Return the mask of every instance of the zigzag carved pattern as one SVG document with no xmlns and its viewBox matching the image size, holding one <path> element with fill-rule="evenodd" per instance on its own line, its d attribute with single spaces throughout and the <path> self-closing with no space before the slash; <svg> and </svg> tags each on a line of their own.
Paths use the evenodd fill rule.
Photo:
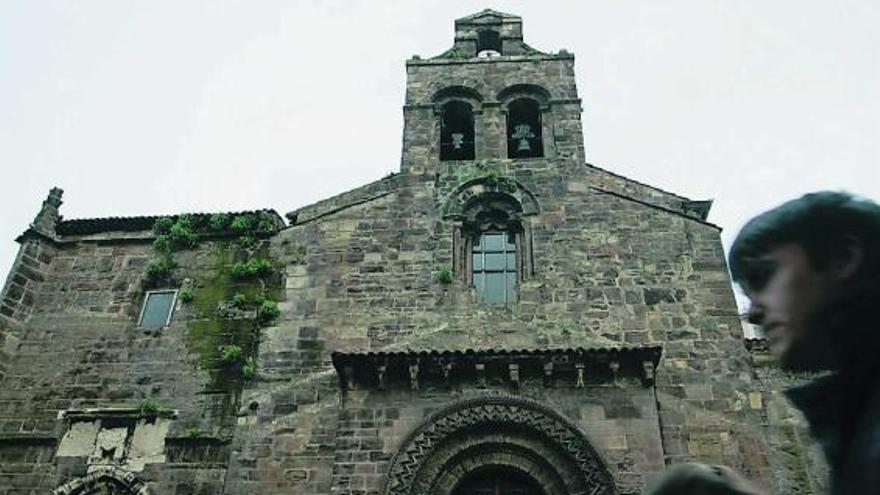
<svg viewBox="0 0 880 495">
<path fill-rule="evenodd" d="M 386 477 L 385 495 L 407 495 L 413 486 L 423 484 L 415 479 L 419 470 L 429 457 L 435 446 L 444 439 L 462 429 L 486 423 L 497 423 L 526 426 L 548 438 L 575 460 L 581 471 L 585 485 L 593 495 L 603 493 L 614 493 L 614 483 L 604 463 L 577 427 L 568 420 L 551 409 L 537 402 L 519 397 L 493 396 L 464 401 L 445 408 L 433 416 L 411 435 L 391 461 L 391 466 Z"/>
<path fill-rule="evenodd" d="M 150 495 L 145 483 L 132 473 L 119 467 L 100 467 L 85 476 L 71 481 L 57 488 L 53 491 L 53 495 L 82 495 L 92 493 L 96 487 L 103 482 L 112 482 L 127 495 Z"/>
</svg>

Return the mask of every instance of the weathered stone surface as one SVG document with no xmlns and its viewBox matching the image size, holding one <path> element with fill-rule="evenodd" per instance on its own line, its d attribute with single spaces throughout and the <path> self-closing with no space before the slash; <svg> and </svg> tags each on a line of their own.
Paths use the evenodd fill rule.
<svg viewBox="0 0 880 495">
<path fill-rule="evenodd" d="M 504 464 L 564 491 L 599 481 L 576 479 L 576 452 L 592 452 L 609 475 L 598 484 L 636 494 L 669 464 L 693 459 L 729 465 L 784 493 L 814 493 L 821 484 L 821 460 L 813 452 L 801 421 L 777 391 L 793 381 L 745 350 L 717 227 L 704 221 L 706 205 L 586 164 L 572 54 L 543 54 L 523 43 L 520 18 L 487 11 L 458 22 L 454 49 L 434 59 L 408 61 L 401 172 L 288 214 L 290 225 L 283 228 L 279 217 L 249 245 L 230 229 L 202 233 L 196 245 L 172 253 L 177 266 L 165 284 L 147 280 L 144 270 L 155 259 L 153 217 L 60 221 L 54 200 L 45 206 L 38 226 L 20 237 L 21 250 L 0 297 L 0 495 L 59 489 L 60 494 L 106 482 L 159 494 L 373 494 L 393 492 L 395 456 L 436 419 L 436 414 L 464 401 L 513 396 L 500 410 L 511 433 L 454 431 L 424 458 L 430 467 L 456 451 L 471 460 L 430 478 L 439 494 L 479 464 Z M 468 212 L 492 201 L 504 204 L 518 230 L 516 303 L 496 307 L 478 304 L 468 269 L 469 222 L 493 221 Z M 492 352 L 606 348 L 625 346 L 662 346 L 662 359 L 641 369 L 603 355 L 603 372 L 571 361 L 470 361 L 466 370 L 446 368 L 447 362 L 420 363 L 420 351 Z M 440 102 L 457 97 L 473 106 L 475 160 L 440 161 Z M 521 96 L 540 103 L 543 158 L 507 158 L 508 103 Z M 349 386 L 346 373 L 333 368 L 332 352 L 414 352 L 412 361 Z M 137 327 L 141 309 L 149 289 L 189 289 L 195 298 L 187 304 L 179 297 L 168 327 L 149 330 Z M 237 260 L 258 251 L 274 262 L 274 277 L 246 282 L 229 275 Z M 235 293 L 249 298 L 268 290 L 278 302 L 279 317 L 261 321 L 257 307 L 241 308 Z M 566 446 L 557 434 L 522 435 L 516 423 L 571 426 L 578 448 Z M 502 31 L 500 57 L 472 58 L 484 29 Z M 561 465 L 557 482 L 547 468 L 522 452 L 543 453 Z M 516 401 L 548 408 L 545 415 L 514 413 Z M 257 376 L 247 380 L 236 352 L 251 358 Z M 143 399 L 158 401 L 162 415 L 142 411 Z M 97 416 L 74 421 L 71 411 L 94 410 Z M 452 270 L 452 281 L 440 283 L 438 271 Z M 478 454 L 467 449 L 488 446 Z"/>
</svg>

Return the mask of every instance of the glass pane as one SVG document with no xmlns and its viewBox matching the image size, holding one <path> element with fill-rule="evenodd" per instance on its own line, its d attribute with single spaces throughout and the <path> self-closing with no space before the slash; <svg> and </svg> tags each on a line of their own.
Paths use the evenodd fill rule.
<svg viewBox="0 0 880 495">
<path fill-rule="evenodd" d="M 506 269 L 515 271 L 516 269 L 516 257 L 515 253 L 509 253 L 506 255 L 507 259 Z"/>
<path fill-rule="evenodd" d="M 486 253 L 485 256 L 485 270 L 504 270 L 505 268 L 506 255 L 502 253 Z"/>
<path fill-rule="evenodd" d="M 485 236 L 479 234 L 474 236 L 472 240 L 473 246 L 473 251 L 475 252 L 482 251 L 483 249 L 483 237 Z"/>
<path fill-rule="evenodd" d="M 506 235 L 501 233 L 494 233 L 492 234 L 484 234 L 484 249 L 487 251 L 503 251 L 505 244 L 505 239 Z"/>
<path fill-rule="evenodd" d="M 513 233 L 508 233 L 507 236 L 507 250 L 514 251 L 515 251 L 516 248 L 515 243 L 515 234 Z"/>
<path fill-rule="evenodd" d="M 515 291 L 517 280 L 516 273 L 507 273 L 507 282 L 506 286 L 507 296 L 507 302 L 512 302 L 516 300 Z"/>
<path fill-rule="evenodd" d="M 485 281 L 486 285 L 484 293 L 484 303 L 491 304 L 506 303 L 506 295 L 505 282 L 506 274 L 502 273 L 485 273 Z"/>
<path fill-rule="evenodd" d="M 148 294 L 140 324 L 144 328 L 160 328 L 166 325 L 171 311 L 174 298 L 174 292 L 160 292 Z"/>
<path fill-rule="evenodd" d="M 483 269 L 483 265 L 482 261 L 483 255 L 478 253 L 474 254 L 473 255 L 473 270 L 478 271 L 476 270 L 481 270 Z"/>
</svg>

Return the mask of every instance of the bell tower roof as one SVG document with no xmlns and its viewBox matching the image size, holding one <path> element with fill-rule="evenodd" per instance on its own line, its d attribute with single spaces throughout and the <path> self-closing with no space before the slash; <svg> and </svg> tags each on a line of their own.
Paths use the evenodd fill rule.
<svg viewBox="0 0 880 495">
<path fill-rule="evenodd" d="M 477 57 L 486 58 L 513 55 L 542 54 L 523 43 L 522 18 L 518 16 L 488 9 L 455 20 L 455 28 L 454 47 L 435 58 L 458 59 Z"/>
</svg>

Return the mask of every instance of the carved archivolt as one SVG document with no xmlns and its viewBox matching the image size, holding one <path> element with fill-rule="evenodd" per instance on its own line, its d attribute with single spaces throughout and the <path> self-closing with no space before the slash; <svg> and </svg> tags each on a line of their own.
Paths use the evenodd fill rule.
<svg viewBox="0 0 880 495">
<path fill-rule="evenodd" d="M 583 494 L 610 495 L 617 493 L 613 480 L 604 462 L 577 426 L 558 413 L 534 400 L 510 396 L 486 396 L 455 403 L 439 411 L 409 436 L 392 460 L 387 474 L 384 493 L 388 495 L 449 495 L 460 481 L 476 470 L 487 468 L 498 468 L 514 470 L 529 476 L 548 493 L 567 495 Z"/>
<path fill-rule="evenodd" d="M 492 183 L 485 178 L 477 178 L 460 185 L 446 200 L 443 211 L 444 218 L 460 220 L 467 220 L 468 212 L 474 203 L 482 198 L 490 198 L 495 197 L 506 199 L 512 207 L 505 207 L 509 216 L 514 219 L 524 216 L 531 216 L 539 213 L 540 208 L 535 196 L 518 182 L 513 181 L 509 190 Z"/>
<path fill-rule="evenodd" d="M 117 467 L 99 467 L 86 476 L 71 481 L 55 489 L 52 495 L 151 495 L 145 484 L 132 473 Z"/>
</svg>

